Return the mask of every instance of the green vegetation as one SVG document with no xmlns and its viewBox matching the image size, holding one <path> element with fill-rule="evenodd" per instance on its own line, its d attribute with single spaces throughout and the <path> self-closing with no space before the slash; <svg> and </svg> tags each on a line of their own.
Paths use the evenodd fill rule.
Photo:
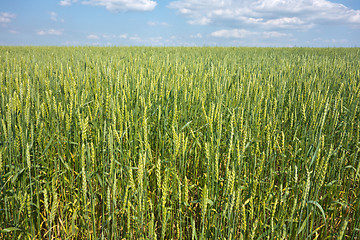
<svg viewBox="0 0 360 240">
<path fill-rule="evenodd" d="M 259 48 L 146 48 L 142 47 L 106 48 L 80 47 L 69 48 L 47 47 L 0 47 L 0 239 L 267 239 L 359 239 L 360 232 L 360 49 L 311 49 L 301 48 L 287 49 Z"/>
</svg>

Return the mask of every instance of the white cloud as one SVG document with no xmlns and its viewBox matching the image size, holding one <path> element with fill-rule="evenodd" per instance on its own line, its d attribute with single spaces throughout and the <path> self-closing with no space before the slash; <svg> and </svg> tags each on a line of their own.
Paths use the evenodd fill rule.
<svg viewBox="0 0 360 240">
<path fill-rule="evenodd" d="M 101 36 L 105 39 L 112 39 L 116 38 L 116 35 L 112 35 L 104 34 Z"/>
<path fill-rule="evenodd" d="M 50 14 L 50 19 L 53 21 L 57 22 L 57 13 L 53 12 L 48 13 Z"/>
<path fill-rule="evenodd" d="M 190 24 L 197 25 L 209 25 L 207 24 L 211 23 L 211 19 L 207 17 L 200 17 L 202 18 L 191 20 L 189 22 Z"/>
<path fill-rule="evenodd" d="M 232 29 L 230 30 L 225 29 L 210 33 L 212 34 L 210 35 L 214 37 L 231 38 L 237 38 L 241 39 L 250 38 L 260 38 L 264 39 L 273 38 L 278 38 L 289 37 L 292 35 L 274 31 L 264 32 L 255 32 L 244 29 Z"/>
<path fill-rule="evenodd" d="M 166 22 L 151 21 L 149 21 L 146 23 L 150 26 L 164 26 L 165 27 L 170 25 Z"/>
<path fill-rule="evenodd" d="M 10 31 L 9 29 L 9 33 L 14 34 L 19 34 L 19 32 L 15 30 L 11 29 Z"/>
<path fill-rule="evenodd" d="M 158 36 L 146 38 L 141 37 L 136 34 L 135 35 L 129 36 L 127 39 L 132 46 L 132 44 L 149 45 L 159 45 L 157 46 L 163 45 L 165 40 L 164 39 L 162 36 Z"/>
<path fill-rule="evenodd" d="M 136 36 L 129 37 L 129 40 L 137 42 L 141 42 L 142 40 L 139 36 L 135 35 Z"/>
<path fill-rule="evenodd" d="M 147 44 L 154 46 L 155 45 L 159 46 L 164 44 L 164 40 L 162 36 L 158 36 L 156 37 L 152 37 L 147 40 Z"/>
<path fill-rule="evenodd" d="M 309 43 L 317 43 L 334 44 L 345 44 L 349 43 L 349 40 L 347 39 L 326 39 L 320 38 L 316 38 L 311 41 L 306 42 Z"/>
<path fill-rule="evenodd" d="M 306 22 L 297 17 L 282 17 L 284 18 L 271 19 L 264 22 L 260 22 L 261 25 L 266 28 L 274 28 L 293 29 L 308 29 L 313 27 L 315 25 L 312 23 Z"/>
<path fill-rule="evenodd" d="M 88 39 L 96 40 L 99 39 L 99 36 L 97 35 L 91 34 L 87 36 L 87 40 Z"/>
<path fill-rule="evenodd" d="M 128 38 L 128 35 L 126 34 L 122 34 L 118 36 L 118 38 L 123 39 L 124 39 Z"/>
<path fill-rule="evenodd" d="M 58 14 L 55 12 L 50 12 L 49 15 L 50 15 L 50 19 L 55 22 L 62 22 L 63 24 L 64 20 L 65 19 L 58 19 Z"/>
<path fill-rule="evenodd" d="M 60 6 L 71 6 L 73 2 L 74 3 L 78 1 L 79 0 L 61 0 L 59 3 Z"/>
<path fill-rule="evenodd" d="M 37 34 L 40 35 L 61 35 L 63 34 L 63 30 L 60 30 L 50 29 L 48 30 L 43 30 L 37 31 Z"/>
<path fill-rule="evenodd" d="M 195 34 L 197 35 L 190 35 L 190 38 L 194 38 L 201 39 L 202 38 L 202 34 L 200 33 Z"/>
<path fill-rule="evenodd" d="M 329 23 L 342 24 L 348 24 L 354 26 L 360 26 L 360 10 L 355 10 L 338 3 L 331 2 L 327 0 L 178 0 L 170 3 L 168 7 L 179 10 L 177 12 L 189 19 L 188 23 L 202 25 L 216 24 L 221 26 L 242 27 L 246 26 L 251 27 L 257 27 L 267 29 L 308 29 L 316 25 L 320 25 Z"/>
<path fill-rule="evenodd" d="M 0 23 L 8 23 L 12 21 L 12 19 L 16 18 L 16 15 L 11 13 L 5 12 L 1 12 L 0 15 Z"/>
<path fill-rule="evenodd" d="M 108 11 L 114 12 L 135 11 L 153 11 L 157 4 L 157 2 L 150 0 L 88 0 L 81 2 L 84 4 L 96 6 L 101 6 L 105 7 Z"/>
<path fill-rule="evenodd" d="M 108 40 L 119 39 L 127 39 L 128 37 L 128 35 L 126 34 L 115 35 L 115 34 L 110 35 L 108 34 L 103 34 L 102 36 L 103 38 Z"/>
<path fill-rule="evenodd" d="M 359 24 L 360 22 L 360 13 L 358 10 L 355 15 L 354 13 L 350 18 L 349 21 L 352 23 Z"/>
<path fill-rule="evenodd" d="M 63 0 L 59 2 L 59 5 L 62 6 L 70 6 L 72 4 L 71 1 L 72 0 Z"/>
</svg>

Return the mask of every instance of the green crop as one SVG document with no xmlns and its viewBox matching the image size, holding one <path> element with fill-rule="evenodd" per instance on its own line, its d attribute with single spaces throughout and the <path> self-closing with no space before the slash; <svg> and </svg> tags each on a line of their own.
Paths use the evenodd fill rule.
<svg viewBox="0 0 360 240">
<path fill-rule="evenodd" d="M 0 239 L 335 239 L 359 239 L 360 233 L 360 49 L 256 48 L 111 47 L 105 48 L 85 47 L 0 47 Z"/>
</svg>

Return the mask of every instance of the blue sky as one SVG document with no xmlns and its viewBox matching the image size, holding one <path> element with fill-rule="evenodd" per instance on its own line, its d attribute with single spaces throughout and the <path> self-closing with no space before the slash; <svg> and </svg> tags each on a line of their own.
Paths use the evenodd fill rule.
<svg viewBox="0 0 360 240">
<path fill-rule="evenodd" d="M 360 47 L 360 0 L 161 0 L 30 0 L 0 0 L 0 45 L 55 45 L 59 46 L 74 45 L 125 46 L 133 45 L 158 46 L 251 46 L 288 47 L 292 46 L 315 47 Z"/>
</svg>

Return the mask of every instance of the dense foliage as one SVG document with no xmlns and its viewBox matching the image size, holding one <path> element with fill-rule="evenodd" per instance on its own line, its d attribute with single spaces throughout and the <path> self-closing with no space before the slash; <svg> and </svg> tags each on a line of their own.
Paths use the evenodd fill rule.
<svg viewBox="0 0 360 240">
<path fill-rule="evenodd" d="M 83 47 L 0 47 L 0 239 L 124 239 L 307 239 L 358 239 L 360 235 L 360 49 L 188 48 L 111 47 L 107 48 Z"/>
</svg>

